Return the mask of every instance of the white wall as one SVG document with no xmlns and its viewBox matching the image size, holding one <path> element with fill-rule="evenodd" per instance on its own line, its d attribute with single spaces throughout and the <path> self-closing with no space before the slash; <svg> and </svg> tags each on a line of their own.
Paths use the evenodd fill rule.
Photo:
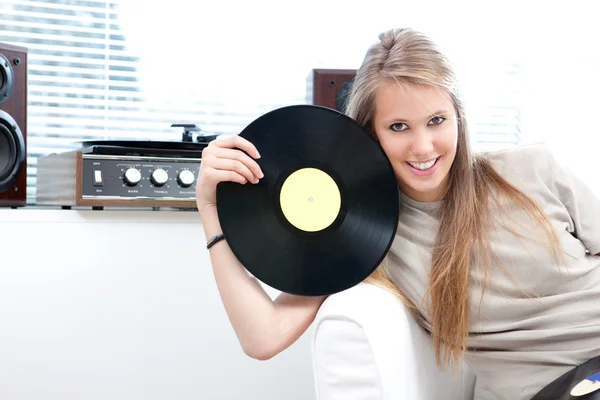
<svg viewBox="0 0 600 400">
<path fill-rule="evenodd" d="M 599 102 L 600 82 L 597 78 L 600 61 L 600 51 L 593 44 L 600 36 L 600 26 L 596 20 L 596 13 L 591 9 L 593 2 L 575 0 L 566 3 L 554 2 L 519 2 L 520 6 L 525 8 L 519 15 L 522 22 L 520 34 L 519 59 L 523 68 L 522 87 L 522 138 L 525 143 L 544 142 L 550 145 L 558 159 L 588 183 L 600 197 L 600 177 L 596 165 L 597 154 L 600 147 L 600 125 L 597 120 Z M 511 23 L 507 30 L 513 29 Z"/>
<path fill-rule="evenodd" d="M 186 399 L 305 400 L 314 398 L 309 343 L 306 335 L 284 353 L 269 361 L 256 361 L 245 356 L 239 347 L 220 301 L 204 245 L 204 236 L 196 212 L 18 210 L 0 209 L 0 400 L 119 400 Z"/>
<path fill-rule="evenodd" d="M 600 64 L 600 52 L 590 55 L 575 48 L 571 53 L 562 49 L 554 54 L 550 52 L 539 54 L 527 64 L 523 92 L 522 138 L 524 143 L 541 142 L 547 143 L 552 149 L 559 161 L 585 181 L 600 199 L 600 174 L 597 165 L 598 153 L 600 149 L 600 125 L 597 120 L 599 103 L 598 98 L 600 91 L 600 80 L 590 78 L 597 75 Z M 600 28 L 596 34 L 600 36 Z"/>
</svg>

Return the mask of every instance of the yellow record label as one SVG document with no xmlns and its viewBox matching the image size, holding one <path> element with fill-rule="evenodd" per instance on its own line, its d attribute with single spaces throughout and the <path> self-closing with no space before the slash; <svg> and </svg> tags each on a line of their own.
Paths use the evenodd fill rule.
<svg viewBox="0 0 600 400">
<path fill-rule="evenodd" d="M 338 216 L 341 206 L 341 196 L 340 191 L 336 183 L 327 173 L 315 168 L 304 168 L 293 172 L 285 181 L 280 192 L 280 203 L 283 214 L 292 225 L 301 230 L 311 232 L 323 230 L 332 224 Z"/>
</svg>

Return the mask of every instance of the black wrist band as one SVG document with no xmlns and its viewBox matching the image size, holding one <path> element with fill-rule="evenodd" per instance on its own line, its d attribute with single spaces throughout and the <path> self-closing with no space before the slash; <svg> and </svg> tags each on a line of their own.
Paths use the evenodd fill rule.
<svg viewBox="0 0 600 400">
<path fill-rule="evenodd" d="M 225 239 L 223 234 L 219 234 L 210 238 L 208 242 L 207 243 L 206 248 L 209 249 L 215 244 L 221 240 Z"/>
</svg>

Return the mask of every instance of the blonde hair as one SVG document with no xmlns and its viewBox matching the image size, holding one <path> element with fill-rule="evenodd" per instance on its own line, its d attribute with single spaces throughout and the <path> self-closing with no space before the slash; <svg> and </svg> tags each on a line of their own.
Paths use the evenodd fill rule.
<svg viewBox="0 0 600 400">
<path fill-rule="evenodd" d="M 353 83 L 347 106 L 346 113 L 373 134 L 374 96 L 379 86 L 390 82 L 425 85 L 439 89 L 448 94 L 454 105 L 457 118 L 458 136 L 456 156 L 449 172 L 449 183 L 444 197 L 435 247 L 432 251 L 432 261 L 428 292 L 431 298 L 431 335 L 438 364 L 443 367 L 449 362 L 461 358 L 467 346 L 470 314 L 470 272 L 473 247 L 481 252 L 487 277 L 491 256 L 487 235 L 487 228 L 490 222 L 489 203 L 497 195 L 503 195 L 515 202 L 530 214 L 546 231 L 553 249 L 558 248 L 558 240 L 550 222 L 538 205 L 500 176 L 485 157 L 480 155 L 474 156 L 469 147 L 469 137 L 464 107 L 459 94 L 455 74 L 449 61 L 429 38 L 411 29 L 393 29 L 380 34 L 379 41 L 369 49 Z M 408 307 L 416 313 L 416 307 L 392 284 L 384 263 L 367 279 L 397 293 Z"/>
</svg>

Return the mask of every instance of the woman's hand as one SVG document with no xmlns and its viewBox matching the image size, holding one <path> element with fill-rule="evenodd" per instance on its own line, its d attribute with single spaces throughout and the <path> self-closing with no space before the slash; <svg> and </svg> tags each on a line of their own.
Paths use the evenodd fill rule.
<svg viewBox="0 0 600 400">
<path fill-rule="evenodd" d="M 248 182 L 257 183 L 264 175 L 255 159 L 260 158 L 260 154 L 254 145 L 247 140 L 237 135 L 214 140 L 202 151 L 202 158 L 196 185 L 196 201 L 198 209 L 201 213 L 206 208 L 216 206 L 216 187 L 219 182 L 230 181 L 244 184 Z"/>
</svg>

